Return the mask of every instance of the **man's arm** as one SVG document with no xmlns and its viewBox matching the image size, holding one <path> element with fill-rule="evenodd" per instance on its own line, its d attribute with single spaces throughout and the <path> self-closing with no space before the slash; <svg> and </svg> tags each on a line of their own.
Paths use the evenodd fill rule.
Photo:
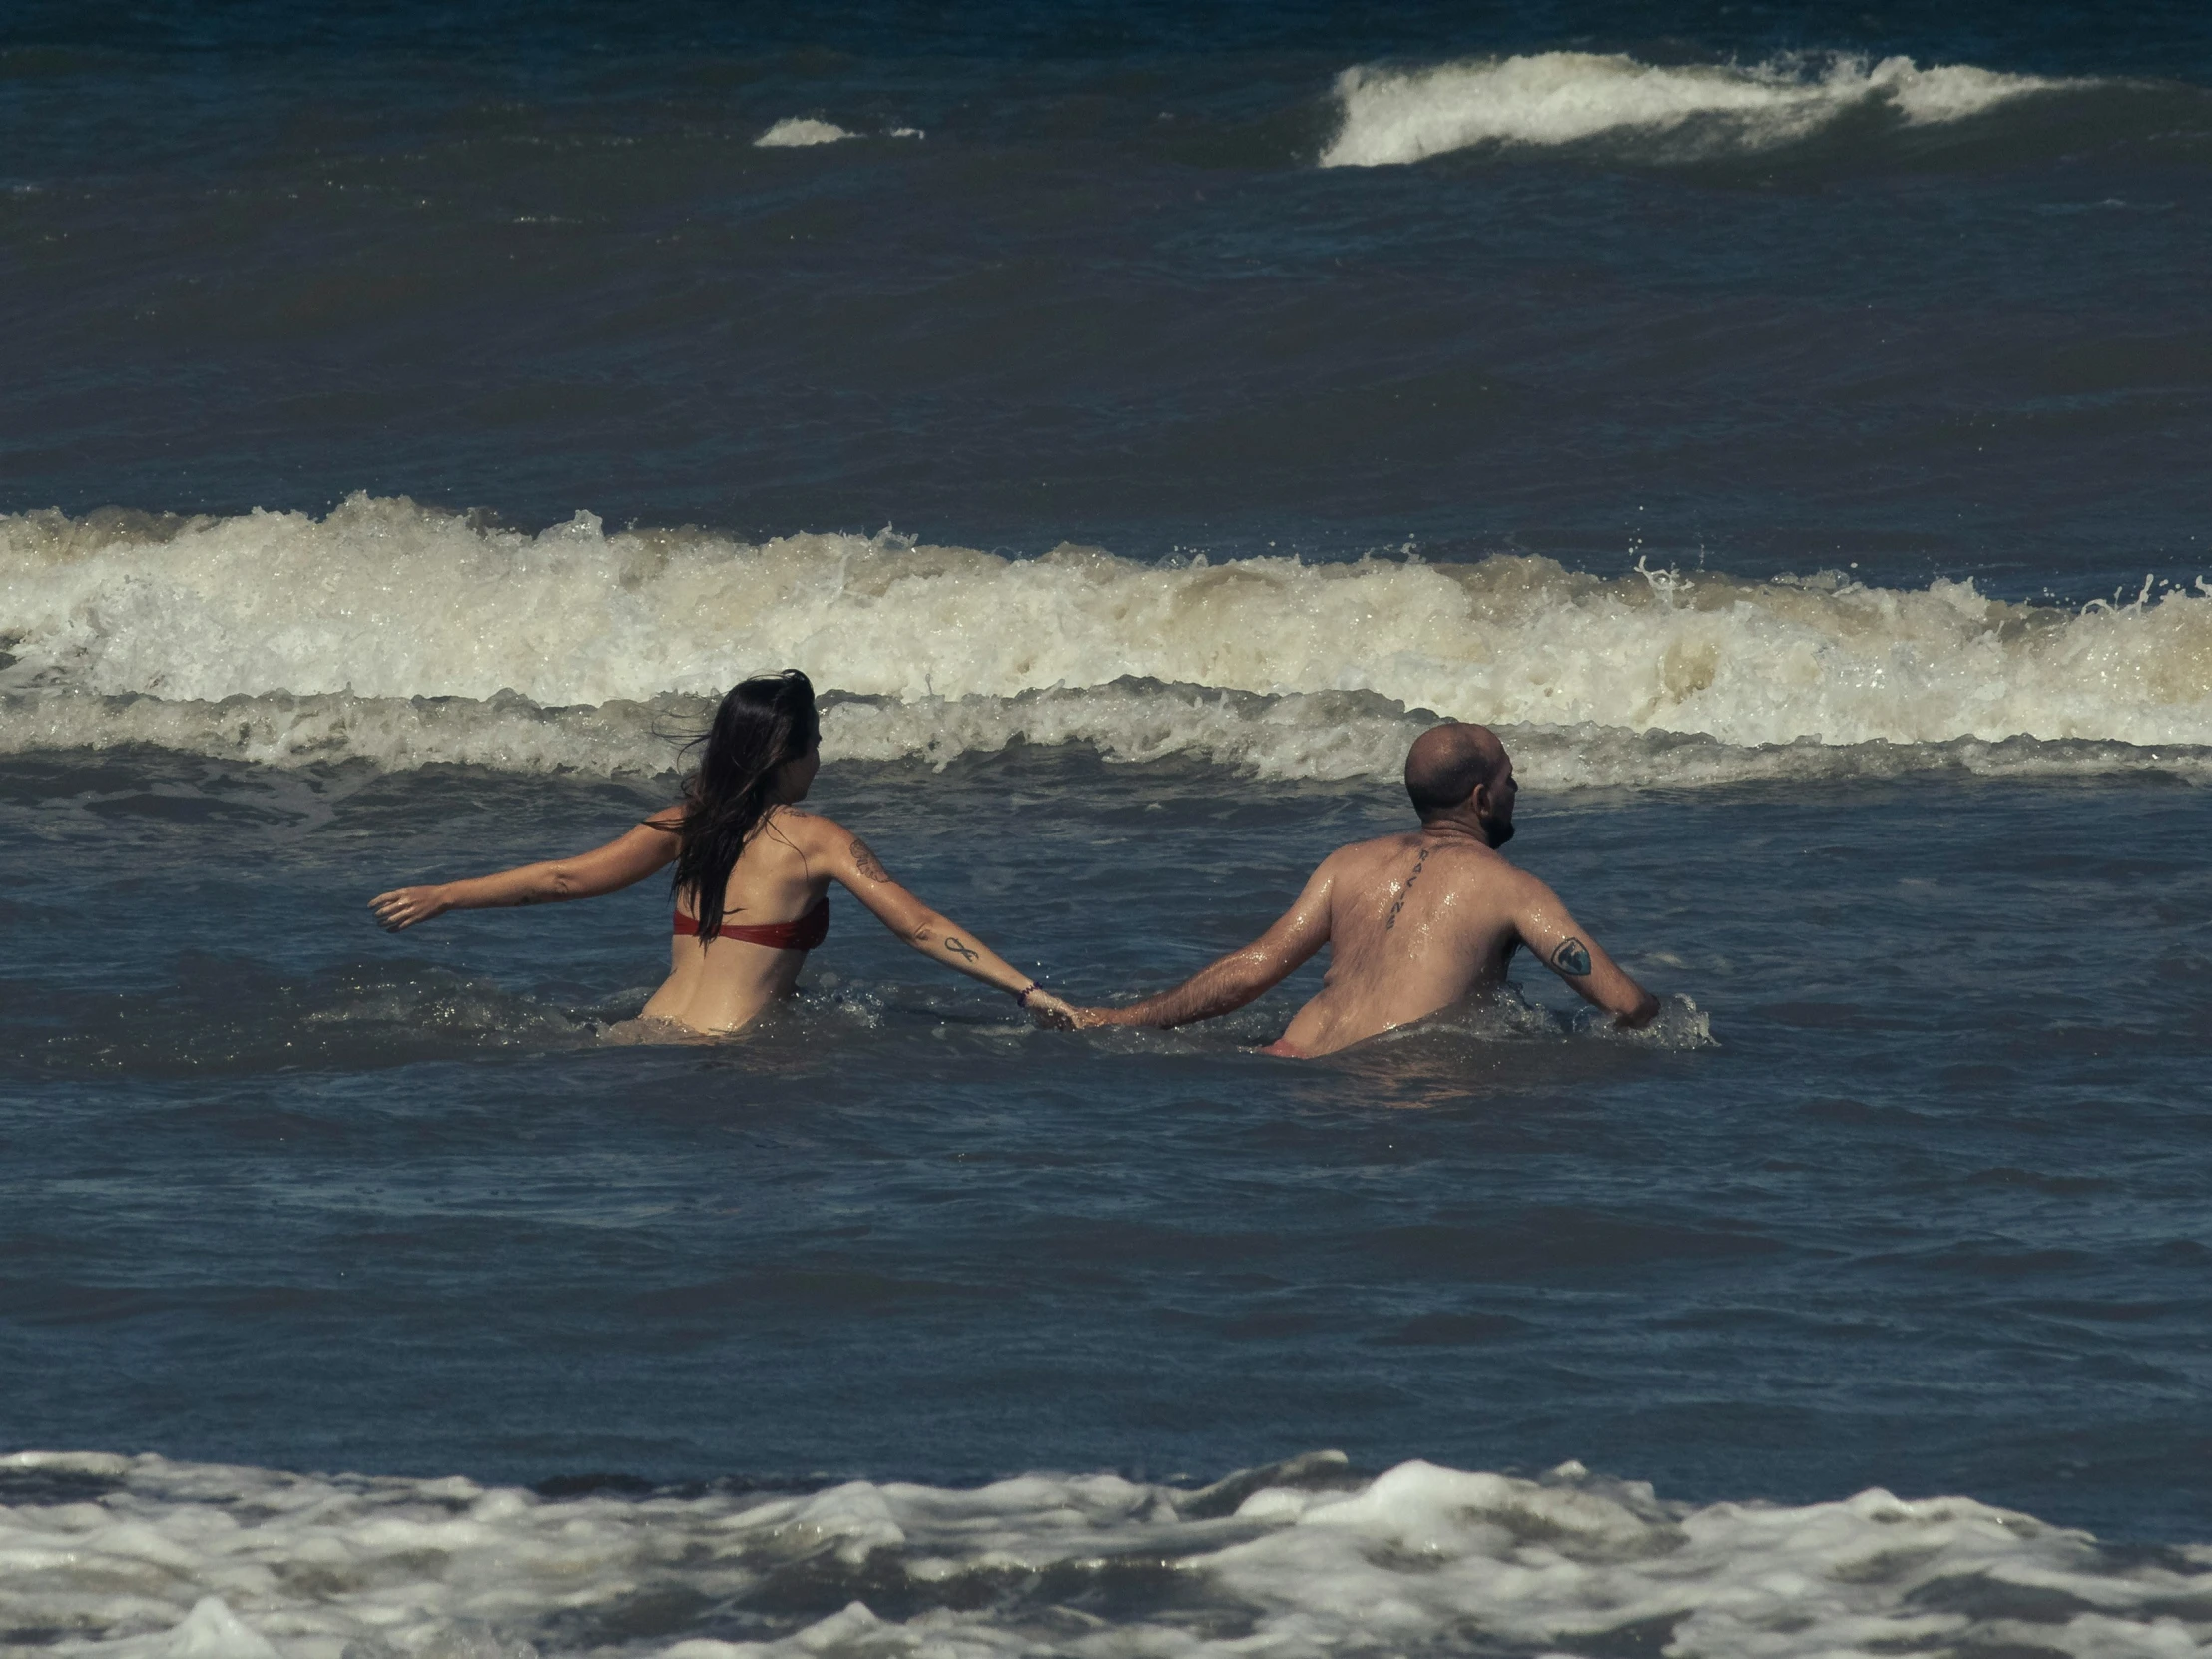
<svg viewBox="0 0 2212 1659">
<path fill-rule="evenodd" d="M 1576 921 L 1551 889 L 1538 878 L 1527 876 L 1514 918 L 1522 942 L 1584 999 L 1615 1016 L 1615 1024 L 1624 1029 L 1637 1029 L 1649 1023 L 1660 1012 L 1660 1001 L 1623 971 Z"/>
<path fill-rule="evenodd" d="M 1076 1018 L 1080 1027 L 1112 1024 L 1172 1027 L 1218 1017 L 1250 1003 L 1309 960 L 1330 937 L 1330 896 L 1332 890 L 1335 855 L 1316 869 L 1295 903 L 1253 943 L 1219 958 L 1175 988 L 1124 1007 L 1079 1009 Z"/>
<path fill-rule="evenodd" d="M 529 864 L 490 875 L 447 883 L 399 888 L 379 894 L 369 902 L 380 924 L 394 933 L 454 909 L 519 906 L 597 896 L 627 887 L 666 866 L 678 854 L 681 811 L 673 806 L 642 822 L 621 836 L 593 850 L 569 858 Z"/>
</svg>

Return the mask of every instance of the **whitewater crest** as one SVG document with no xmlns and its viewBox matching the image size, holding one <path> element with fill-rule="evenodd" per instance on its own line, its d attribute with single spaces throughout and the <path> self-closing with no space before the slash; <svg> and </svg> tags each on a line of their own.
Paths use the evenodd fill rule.
<svg viewBox="0 0 2212 1659">
<path fill-rule="evenodd" d="M 1843 1653 L 1999 1651 L 2119 1659 L 2198 1653 L 2212 1633 L 2212 1548 L 2105 1552 L 2092 1537 L 1959 1497 L 1907 1502 L 1880 1490 L 1812 1506 L 1668 1504 L 1640 1483 L 1605 1480 L 1571 1463 L 1535 1480 L 1408 1462 L 1369 1479 L 1326 1451 L 1194 1489 L 1104 1475 L 1029 1475 L 967 1490 L 857 1481 L 810 1492 L 581 1490 L 558 1496 L 467 1481 L 321 1476 L 91 1453 L 21 1453 L 0 1459 L 0 1626 L 118 1659 L 209 1653 L 233 1659 L 398 1659 L 402 1655 L 617 1651 L 675 1659 L 800 1659 L 822 1653 L 1306 1658 L 1333 1653 L 1449 1651 L 1752 1654 L 1791 1659 Z"/>
<path fill-rule="evenodd" d="M 1936 125 L 1979 115 L 2015 98 L 2081 84 L 1992 71 L 1968 65 L 1920 67 L 1901 55 L 1873 62 L 1853 56 L 1788 57 L 1757 64 L 1654 66 L 1620 54 L 1548 52 L 1460 61 L 1414 70 L 1354 66 L 1337 80 L 1342 125 L 1319 159 L 1324 167 L 1399 165 L 1482 144 L 1557 147 L 1619 134 L 1687 136 L 1670 153 L 1680 158 L 1755 151 L 1800 140 L 1858 110 L 1886 110 L 1908 125 Z"/>
<path fill-rule="evenodd" d="M 853 138 L 857 135 L 839 126 L 817 118 L 803 117 L 786 117 L 775 122 L 754 141 L 756 148 L 802 148 L 833 143 Z"/>
<path fill-rule="evenodd" d="M 1558 787 L 1896 773 L 1934 766 L 1993 772 L 2205 769 L 2212 738 L 2212 586 L 2077 608 L 1995 602 L 1961 581 L 1909 590 L 1864 586 L 1836 574 L 1765 581 L 1644 569 L 1604 578 L 1518 555 L 1447 566 L 1405 556 L 1311 564 L 1288 556 L 1156 565 L 1070 545 L 1031 559 L 876 535 L 796 535 L 753 545 L 695 529 L 609 532 L 587 512 L 534 536 L 395 500 L 354 496 L 323 519 L 281 512 L 193 519 L 39 513 L 0 517 L 0 754 L 141 744 L 285 766 L 359 759 L 394 768 L 452 761 L 529 771 L 665 772 L 718 693 L 744 674 L 798 665 L 825 691 L 831 757 L 942 762 L 1015 744 L 1090 743 L 1117 761 L 1191 756 L 1276 777 L 1388 776 L 1412 734 L 1438 716 L 1481 720 L 1511 731 L 1530 781 Z"/>
<path fill-rule="evenodd" d="M 754 147 L 770 149 L 815 147 L 867 136 L 847 129 L 834 123 L 812 117 L 786 117 L 775 122 L 754 140 Z M 921 129 L 900 125 L 881 130 L 880 137 L 919 140 L 926 136 Z"/>
<path fill-rule="evenodd" d="M 571 707 L 546 707 L 509 692 L 489 698 L 359 698 L 347 694 L 236 696 L 211 703 L 51 690 L 0 694 L 0 756 L 140 747 L 294 771 L 361 763 L 391 773 L 449 764 L 504 772 L 660 779 L 679 770 L 683 745 L 707 725 L 712 699 L 681 695 Z M 1410 743 L 1432 716 L 1366 692 L 1262 696 L 1125 678 L 1102 687 L 914 701 L 826 697 L 824 751 L 832 761 L 923 762 L 936 768 L 1021 746 L 1085 745 L 1113 764 L 1190 759 L 1268 780 L 1394 782 Z M 1941 743 L 1728 745 L 1700 734 L 1499 722 L 1520 776 L 1542 790 L 1677 788 L 1895 778 L 1930 773 L 2020 779 L 2149 773 L 2212 784 L 2212 747 L 2144 747 L 2112 742 L 1959 739 Z"/>
</svg>

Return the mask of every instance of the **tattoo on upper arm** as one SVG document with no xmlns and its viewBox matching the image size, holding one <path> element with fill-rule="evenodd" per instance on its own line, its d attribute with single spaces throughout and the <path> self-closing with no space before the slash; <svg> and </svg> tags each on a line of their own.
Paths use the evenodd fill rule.
<svg viewBox="0 0 2212 1659">
<path fill-rule="evenodd" d="M 948 953 L 956 954 L 971 963 L 979 961 L 979 953 L 956 937 L 948 935 L 945 940 L 945 947 Z"/>
<path fill-rule="evenodd" d="M 1392 931 L 1399 914 L 1413 885 L 1424 871 L 1425 863 L 1433 848 L 1424 845 L 1419 851 L 1415 867 L 1399 891 L 1388 912 L 1385 924 L 1385 931 Z"/>
<path fill-rule="evenodd" d="M 856 836 L 850 840 L 849 851 L 858 872 L 872 881 L 882 882 L 891 880 L 885 868 L 864 840 Z"/>
<path fill-rule="evenodd" d="M 1550 963 L 1558 972 L 1571 977 L 1588 976 L 1592 970 L 1592 960 L 1587 948 L 1579 938 L 1570 936 L 1559 944 L 1549 956 Z"/>
</svg>

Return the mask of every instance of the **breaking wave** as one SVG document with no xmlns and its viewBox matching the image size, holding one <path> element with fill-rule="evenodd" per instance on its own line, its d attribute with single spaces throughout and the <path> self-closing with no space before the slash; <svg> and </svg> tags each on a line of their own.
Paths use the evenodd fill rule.
<svg viewBox="0 0 2212 1659">
<path fill-rule="evenodd" d="M 852 138 L 856 135 L 834 124 L 813 118 L 789 117 L 777 121 L 754 141 L 756 148 L 793 148 L 819 146 Z"/>
<path fill-rule="evenodd" d="M 755 148 L 801 148 L 825 145 L 865 136 L 830 122 L 811 117 L 787 117 L 776 122 L 753 141 Z M 880 130 L 879 137 L 919 140 L 925 136 L 921 129 L 902 125 Z"/>
<path fill-rule="evenodd" d="M 1412 733 L 1437 715 L 1488 721 L 1511 731 L 1528 777 L 1554 787 L 1885 774 L 1942 766 L 1997 773 L 2212 768 L 2212 586 L 2141 593 L 2133 604 L 2072 607 L 1995 602 L 1961 581 L 1886 590 L 1832 575 L 1763 581 L 1647 570 L 1607 579 L 1516 555 L 1451 566 L 1404 557 L 1323 565 L 1276 557 L 1159 566 L 1069 546 L 1031 560 L 879 536 L 802 535 L 751 545 L 697 530 L 608 533 L 588 513 L 533 537 L 395 500 L 354 497 L 324 519 L 276 512 L 194 520 L 42 513 L 0 519 L 0 753 L 142 744 L 280 765 L 360 760 L 395 769 L 445 761 L 533 771 L 664 772 L 711 698 L 742 674 L 796 663 L 830 696 L 825 741 L 833 758 L 945 760 L 1025 744 L 1090 743 L 1117 761 L 1188 755 L 1277 777 L 1388 776 Z"/>
<path fill-rule="evenodd" d="M 856 1481 L 809 1492 L 700 1488 L 654 1492 L 611 1479 L 534 1492 L 467 1481 L 321 1476 L 101 1454 L 20 1453 L 0 1463 L 0 1627 L 121 1659 L 198 1653 L 237 1659 L 610 1651 L 691 1659 L 821 1655 L 1241 1655 L 1253 1659 L 1373 1652 L 1812 1654 L 1934 1651 L 2042 1654 L 2108 1659 L 2198 1652 L 2212 1633 L 2212 1549 L 2106 1550 L 2092 1536 L 1958 1497 L 1906 1502 L 1880 1489 L 1816 1506 L 1666 1503 L 1641 1483 L 1604 1480 L 1571 1463 L 1534 1480 L 1408 1462 L 1369 1479 L 1324 1452 L 1194 1489 L 1104 1475 L 1029 1475 L 970 1490 Z"/>
<path fill-rule="evenodd" d="M 545 707 L 522 697 L 381 699 L 338 694 L 238 696 L 213 703 L 39 690 L 0 695 L 0 755 L 145 747 L 293 770 L 358 762 L 393 772 L 444 764 L 526 773 L 659 777 L 676 769 L 680 742 L 705 726 L 712 700 L 678 695 L 581 707 Z M 824 746 L 829 759 L 881 762 L 919 760 L 935 766 L 1026 745 L 1085 744 L 1116 764 L 1187 758 L 1274 780 L 1395 780 L 1407 745 L 1430 723 L 1429 714 L 1369 693 L 1259 695 L 1128 679 L 1097 688 L 1043 690 L 1010 698 L 825 699 Z M 1673 788 L 1891 778 L 1931 772 L 2017 779 L 2151 772 L 2212 784 L 2212 748 L 2019 738 L 1923 743 L 1730 745 L 1699 734 L 1499 723 L 1522 778 L 1540 789 Z"/>
<path fill-rule="evenodd" d="M 1697 129 L 1688 155 L 1755 151 L 1805 138 L 1855 110 L 1886 111 L 1910 126 L 1941 124 L 1976 116 L 2023 95 L 2075 87 L 2083 83 L 2001 73 L 1967 65 L 1918 67 L 1909 58 L 1791 57 L 1753 65 L 1652 66 L 1623 55 L 1550 52 L 1457 62 L 1406 71 L 1355 66 L 1338 79 L 1343 124 L 1320 158 L 1324 167 L 1403 164 L 1481 144 L 1558 146 L 1620 133 L 1678 134 Z"/>
</svg>

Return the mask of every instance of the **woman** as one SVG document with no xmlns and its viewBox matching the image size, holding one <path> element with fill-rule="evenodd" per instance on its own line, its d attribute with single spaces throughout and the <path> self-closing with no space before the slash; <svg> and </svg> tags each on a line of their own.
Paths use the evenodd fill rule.
<svg viewBox="0 0 2212 1659">
<path fill-rule="evenodd" d="M 1009 994 L 1041 1024 L 1071 1026 L 1071 1009 L 891 878 L 863 840 L 827 818 L 797 811 L 820 767 L 819 730 L 812 685 L 802 672 L 791 670 L 736 685 L 721 703 L 681 802 L 643 821 L 621 837 L 583 855 L 440 885 L 406 887 L 379 894 L 370 904 L 382 926 L 395 932 L 455 909 L 521 905 L 595 896 L 628 886 L 674 862 L 675 914 L 671 972 L 639 1017 L 687 1033 L 727 1033 L 745 1026 L 772 1002 L 790 995 L 808 952 L 822 943 L 829 929 L 828 884 L 839 881 L 912 949 Z"/>
</svg>

